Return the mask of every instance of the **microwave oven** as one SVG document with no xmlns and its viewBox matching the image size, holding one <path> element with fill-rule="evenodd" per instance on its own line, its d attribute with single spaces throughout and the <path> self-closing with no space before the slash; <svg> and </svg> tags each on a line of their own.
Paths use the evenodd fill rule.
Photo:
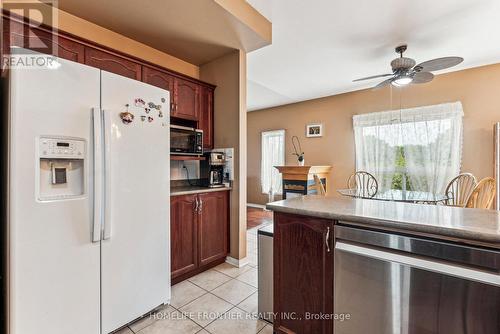
<svg viewBox="0 0 500 334">
<path fill-rule="evenodd" d="M 203 155 L 203 130 L 181 126 L 171 125 L 170 128 L 170 150 L 171 154 L 192 155 Z"/>
</svg>

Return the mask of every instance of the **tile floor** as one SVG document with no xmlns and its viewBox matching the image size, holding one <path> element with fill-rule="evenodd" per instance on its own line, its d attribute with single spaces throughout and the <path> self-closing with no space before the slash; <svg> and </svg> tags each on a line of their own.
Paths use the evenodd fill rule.
<svg viewBox="0 0 500 334">
<path fill-rule="evenodd" d="M 173 286 L 172 293 L 171 305 L 165 306 L 152 315 L 148 316 L 115 333 L 116 334 L 184 334 L 205 333 L 216 334 L 272 334 L 272 325 L 257 318 L 257 291 L 258 287 L 257 272 L 257 231 L 258 227 L 247 230 L 247 249 L 249 264 L 241 269 L 224 263 L 214 268 Z"/>
</svg>

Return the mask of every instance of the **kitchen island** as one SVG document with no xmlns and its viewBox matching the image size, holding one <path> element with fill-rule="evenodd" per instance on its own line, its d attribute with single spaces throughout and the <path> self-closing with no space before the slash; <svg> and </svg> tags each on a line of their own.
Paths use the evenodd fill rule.
<svg viewBox="0 0 500 334">
<path fill-rule="evenodd" d="M 278 333 L 360 333 L 500 333 L 500 216 L 499 211 L 455 208 L 451 207 L 317 196 L 305 196 L 268 204 L 267 208 L 274 211 L 274 311 L 276 315 L 274 330 Z"/>
</svg>

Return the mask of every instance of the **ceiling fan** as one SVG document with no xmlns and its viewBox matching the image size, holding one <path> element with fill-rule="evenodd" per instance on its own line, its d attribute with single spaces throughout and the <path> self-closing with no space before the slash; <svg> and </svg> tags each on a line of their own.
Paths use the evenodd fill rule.
<svg viewBox="0 0 500 334">
<path fill-rule="evenodd" d="M 417 65 L 414 59 L 403 57 L 403 53 L 407 50 L 407 45 L 400 45 L 394 49 L 401 56 L 391 61 L 392 73 L 372 76 L 367 77 L 354 80 L 353 82 L 385 77 L 391 77 L 372 88 L 376 89 L 381 88 L 392 83 L 393 86 L 400 87 L 410 84 L 420 84 L 429 82 L 433 80 L 434 76 L 431 72 L 441 70 L 455 66 L 461 63 L 464 59 L 460 57 L 447 57 L 439 58 L 423 62 Z"/>
</svg>

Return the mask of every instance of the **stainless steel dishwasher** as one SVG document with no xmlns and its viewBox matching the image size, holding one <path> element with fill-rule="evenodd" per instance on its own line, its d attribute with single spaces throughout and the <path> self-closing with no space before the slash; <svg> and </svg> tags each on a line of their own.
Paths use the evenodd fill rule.
<svg viewBox="0 0 500 334">
<path fill-rule="evenodd" d="M 259 317 L 270 322 L 273 322 L 273 223 L 258 230 L 258 287 L 259 285 L 258 294 L 258 309 Z"/>
<path fill-rule="evenodd" d="M 451 334 L 500 334 L 500 252 L 496 250 L 486 249 L 439 241 L 337 225 L 335 229 L 334 311 L 345 321 L 335 320 L 334 334 L 431 334 L 436 333 Z"/>
</svg>

